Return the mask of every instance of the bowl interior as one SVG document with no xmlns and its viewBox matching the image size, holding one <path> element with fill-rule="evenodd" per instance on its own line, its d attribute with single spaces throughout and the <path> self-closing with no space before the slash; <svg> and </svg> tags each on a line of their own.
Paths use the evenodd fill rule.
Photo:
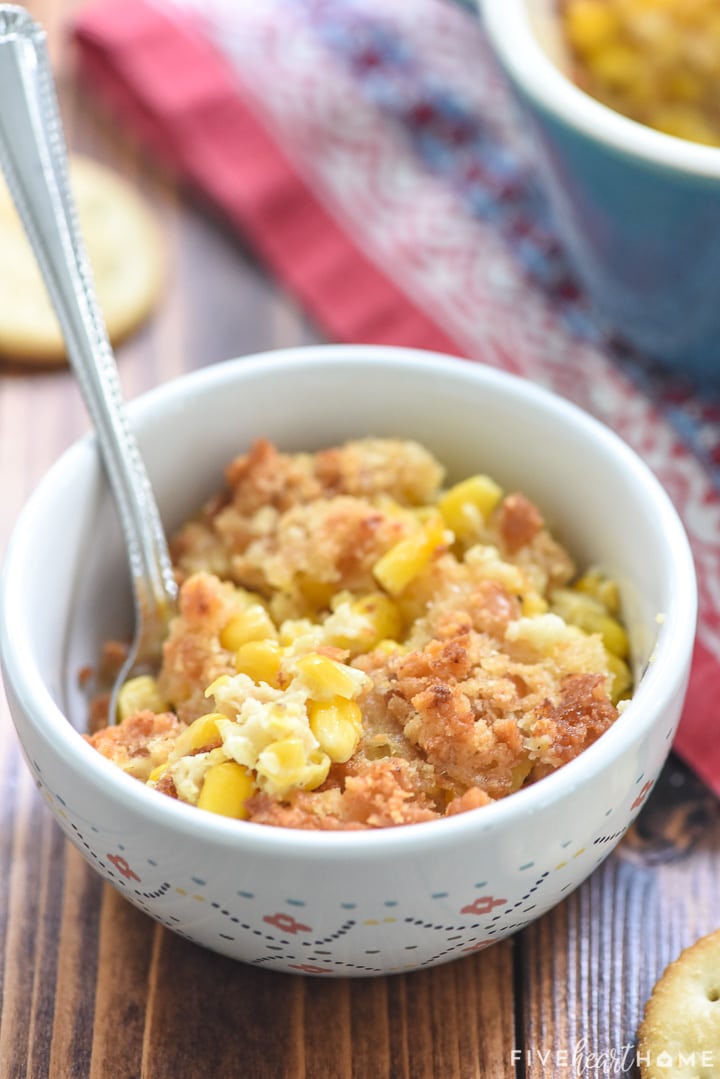
<svg viewBox="0 0 720 1079">
<path fill-rule="evenodd" d="M 667 497 L 637 457 L 612 433 L 575 408 L 525 382 L 478 365 L 405 350 L 337 346 L 282 352 L 220 364 L 159 388 L 134 403 L 131 413 L 167 530 L 172 531 L 222 485 L 223 465 L 261 435 L 289 450 L 311 450 L 363 435 L 412 437 L 426 444 L 446 466 L 450 481 L 480 471 L 493 475 L 506 489 L 521 489 L 538 503 L 555 535 L 568 546 L 580 566 L 599 564 L 619 580 L 630 628 L 637 671 L 644 668 L 657 643 L 659 612 L 687 627 L 692 622 L 694 586 L 686 539 Z M 95 663 L 100 642 L 111 636 L 128 636 L 132 621 L 123 542 L 92 438 L 84 440 L 58 462 L 28 504 L 13 539 L 5 582 L 6 621 L 12 621 L 12 647 L 5 647 L 5 660 L 20 667 L 18 679 L 43 680 L 55 702 L 80 730 L 86 725 L 86 705 L 76 679 L 81 667 Z"/>
</svg>

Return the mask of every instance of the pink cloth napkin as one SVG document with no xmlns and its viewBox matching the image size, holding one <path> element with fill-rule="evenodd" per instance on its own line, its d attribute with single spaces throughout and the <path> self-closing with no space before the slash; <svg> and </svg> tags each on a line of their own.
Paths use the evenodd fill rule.
<svg viewBox="0 0 720 1079">
<path fill-rule="evenodd" d="M 614 342 L 601 339 L 556 239 L 541 194 L 535 189 L 523 139 L 477 20 L 453 4 L 424 0 L 110 0 L 85 10 L 74 24 L 82 77 L 139 140 L 220 209 L 331 339 L 408 345 L 451 352 L 523 375 L 571 399 L 613 428 L 648 461 L 675 501 L 691 538 L 700 584 L 700 623 L 688 701 L 674 748 L 720 795 L 720 744 L 717 702 L 720 692 L 720 398 L 701 394 Z"/>
</svg>

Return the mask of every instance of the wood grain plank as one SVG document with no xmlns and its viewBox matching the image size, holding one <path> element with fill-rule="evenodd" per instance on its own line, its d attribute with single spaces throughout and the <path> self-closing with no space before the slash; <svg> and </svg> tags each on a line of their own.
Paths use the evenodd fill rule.
<svg viewBox="0 0 720 1079">
<path fill-rule="evenodd" d="M 33 849 L 34 830 L 35 791 L 28 777 L 21 773 L 15 788 L 15 810 L 12 823 L 12 845 L 8 869 L 7 888 L 8 911 L 5 950 L 5 961 L 2 1024 L 0 1031 L 0 1060 L 9 1077 L 22 1076 L 29 1055 L 32 1002 L 36 973 L 36 934 L 39 918 L 37 875 L 38 868 Z"/>
<path fill-rule="evenodd" d="M 36 818 L 34 825 L 34 848 L 36 855 L 33 859 L 39 869 L 37 884 L 38 899 L 37 928 L 33 927 L 35 949 L 33 994 L 30 1004 L 27 1069 L 31 1076 L 48 1076 L 50 1069 L 51 1037 L 54 1020 L 57 972 L 57 944 L 60 932 L 65 856 L 65 842 L 62 834 L 50 818 L 40 800 L 35 798 Z"/>
<path fill-rule="evenodd" d="M 231 1076 L 241 1068 L 244 1073 L 259 1077 L 303 1075 L 301 983 L 292 977 L 255 970 L 200 948 L 162 929 L 158 934 L 151 978 L 155 981 L 151 1007 L 148 1012 L 142 1075 L 148 1079 L 170 1079 L 179 1075 L 200 1079 L 210 1075 Z"/>
<path fill-rule="evenodd" d="M 119 1079 L 135 1079 L 141 1073 L 146 1025 L 146 1012 L 151 995 L 151 975 L 155 952 L 154 942 L 161 928 L 124 900 L 109 884 L 103 887 L 98 933 L 98 952 L 93 1021 L 93 1034 L 90 1067 L 90 1079 L 102 1079 L 110 1075 Z"/>
<path fill-rule="evenodd" d="M 158 928 L 150 978 L 156 985 L 148 1002 L 142 1075 L 158 1079 L 174 1076 L 182 1066 L 184 1075 L 231 1074 L 232 1061 L 241 1057 L 248 1074 L 255 1076 L 361 1077 L 467 1077 L 509 1074 L 507 1044 L 512 1025 L 510 945 L 501 945 L 486 956 L 411 975 L 354 981 L 313 979 L 256 970 L 211 954 Z M 118 1056 L 105 1056 L 105 1067 L 113 1066 L 112 1074 L 125 1075 L 127 1051 L 118 1039 Z"/>
<path fill-rule="evenodd" d="M 62 884 L 62 907 L 57 949 L 57 969 L 55 1003 L 51 1039 L 49 1079 L 86 1079 L 90 1071 L 95 1010 L 95 986 L 97 974 L 99 924 L 103 883 L 70 843 L 64 842 L 65 868 Z"/>
<path fill-rule="evenodd" d="M 347 979 L 329 980 L 307 978 L 303 980 L 301 988 L 303 1006 L 303 1025 L 302 1034 L 305 1074 L 309 1076 L 326 1075 L 331 1079 L 351 1079 L 353 1072 L 351 1019 L 351 997 L 350 984 Z M 367 991 L 374 996 L 378 991 L 372 984 Z M 384 1055 L 383 1047 L 378 1043 L 378 1054 Z M 375 1066 L 373 1061 L 370 1074 Z"/>
<path fill-rule="evenodd" d="M 368 1079 L 383 1079 L 394 1076 L 407 1076 L 407 1035 L 406 1022 L 401 1023 L 398 1028 L 391 1026 L 389 1004 L 391 998 L 402 992 L 402 977 L 394 979 L 352 980 L 348 981 L 350 1020 L 350 1040 L 352 1071 L 354 1075 L 368 1076 Z"/>
</svg>

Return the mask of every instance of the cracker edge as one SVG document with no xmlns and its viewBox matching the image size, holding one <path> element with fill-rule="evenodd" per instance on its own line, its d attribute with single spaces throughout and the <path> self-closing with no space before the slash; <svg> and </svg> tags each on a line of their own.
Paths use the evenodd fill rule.
<svg viewBox="0 0 720 1079">
<path fill-rule="evenodd" d="M 660 994 L 656 993 L 662 985 L 661 993 L 665 991 L 676 975 L 683 970 L 688 960 L 708 950 L 716 949 L 720 959 L 720 928 L 703 936 L 681 951 L 679 955 L 667 965 L 655 983 L 650 996 L 646 1002 L 642 1020 L 638 1030 L 638 1043 L 637 1050 L 640 1061 L 639 1068 L 641 1079 L 657 1079 L 657 1073 L 652 1070 L 652 1064 L 646 1065 L 645 1060 L 652 1060 L 664 1050 L 664 1046 L 650 1043 L 649 1038 L 654 1040 L 655 1030 L 647 1030 L 657 1022 L 653 1012 L 661 1005 Z"/>
</svg>

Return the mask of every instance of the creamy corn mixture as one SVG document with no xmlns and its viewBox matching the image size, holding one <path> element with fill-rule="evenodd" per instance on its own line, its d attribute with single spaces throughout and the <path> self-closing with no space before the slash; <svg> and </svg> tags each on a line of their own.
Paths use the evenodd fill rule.
<svg viewBox="0 0 720 1079">
<path fill-rule="evenodd" d="M 158 677 L 131 678 L 120 691 L 118 723 L 88 735 L 91 744 L 132 776 L 171 797 L 229 817 L 288 827 L 331 829 L 371 828 L 433 819 L 483 806 L 543 777 L 580 753 L 613 723 L 632 686 L 617 586 L 592 568 L 579 575 L 568 553 L 549 533 L 539 509 L 520 492 L 504 492 L 491 477 L 479 473 L 447 487 L 442 467 L 425 448 L 412 441 L 365 439 L 313 454 L 284 454 L 262 439 L 226 468 L 226 487 L 177 533 L 171 546 L 180 588 L 179 612 L 171 627 Z M 106 648 L 107 674 L 121 663 L 125 650 L 113 641 Z M 95 717 L 107 718 L 107 697 L 95 700 Z"/>
<path fill-rule="evenodd" d="M 566 37 L 574 58 L 576 80 L 587 92 L 612 108 L 642 123 L 672 135 L 713 146 L 720 146 L 720 5 L 717 0 L 558 0 Z"/>
</svg>

